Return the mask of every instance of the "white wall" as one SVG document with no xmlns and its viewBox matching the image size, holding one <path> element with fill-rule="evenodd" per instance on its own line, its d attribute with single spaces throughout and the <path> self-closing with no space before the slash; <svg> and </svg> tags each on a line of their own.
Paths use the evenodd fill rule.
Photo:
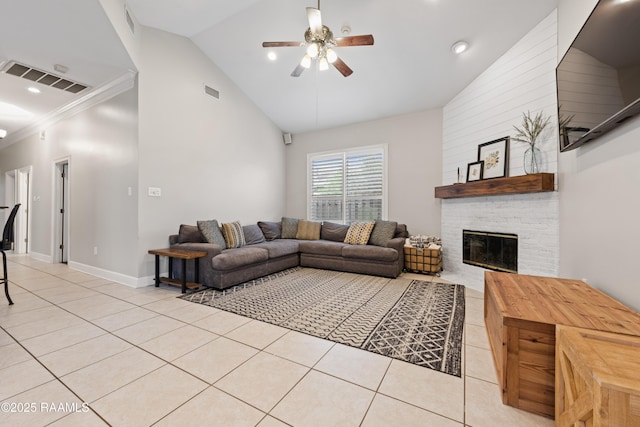
<svg viewBox="0 0 640 427">
<path fill-rule="evenodd" d="M 195 224 L 197 220 L 217 219 L 221 222 L 238 220 L 244 224 L 255 223 L 259 220 L 277 218 L 284 214 L 285 200 L 285 155 L 281 132 L 189 39 L 159 30 L 139 26 L 141 41 L 138 57 L 140 98 L 139 107 L 139 239 L 138 252 L 140 278 L 153 274 L 154 258 L 146 253 L 148 249 L 166 246 L 168 235 L 177 233 L 180 223 Z M 220 99 L 215 99 L 205 93 L 204 84 L 220 91 Z M 148 187 L 161 187 L 162 197 L 148 197 Z"/>
<path fill-rule="evenodd" d="M 69 157 L 70 209 L 69 262 L 81 268 L 87 267 L 112 272 L 131 278 L 136 277 L 137 271 L 135 260 L 137 241 L 137 198 L 128 194 L 128 186 L 137 189 L 137 92 L 134 88 L 69 118 L 60 121 L 46 128 L 46 140 L 41 140 L 38 135 L 33 135 L 11 145 L 0 151 L 0 173 L 3 179 L 5 171 L 33 165 L 30 214 L 31 214 L 31 250 L 33 255 L 45 260 L 52 258 L 52 234 L 54 203 L 54 163 L 61 158 Z M 98 255 L 94 255 L 93 247 L 98 247 Z"/>
<path fill-rule="evenodd" d="M 560 153 L 559 160 L 561 233 L 560 238 L 560 276 L 589 280 L 589 284 L 600 289 L 636 310 L 640 310 L 640 297 L 637 266 L 640 237 L 638 218 L 640 210 L 640 176 L 637 172 L 640 165 L 640 118 L 636 117 L 613 131 L 573 151 Z M 560 0 L 558 10 L 559 21 L 558 48 L 559 58 L 563 55 L 596 4 L 597 0 Z"/>
<path fill-rule="evenodd" d="M 556 172 L 558 139 L 553 127 L 557 125 L 556 89 L 555 82 L 557 17 L 554 11 L 443 108 L 443 173 L 440 185 L 456 183 L 457 168 L 466 173 L 468 163 L 476 161 L 478 144 L 514 134 L 513 125 L 521 126 L 522 112 L 542 112 L 552 118 L 552 124 L 542 136 L 539 147 L 543 153 L 543 172 Z M 536 194 L 449 199 L 442 200 L 442 225 L 444 277 L 478 290 L 483 288 L 484 269 L 462 264 L 462 230 L 467 229 L 492 232 L 517 233 L 519 238 L 518 273 L 555 276 L 558 272 L 559 244 L 558 192 Z M 509 162 L 509 176 L 523 175 L 523 154 L 528 145 L 511 140 Z"/>
<path fill-rule="evenodd" d="M 442 110 L 438 109 L 319 131 L 293 135 L 293 143 L 286 147 L 287 175 L 287 215 L 305 219 L 307 212 L 307 154 L 356 147 L 384 144 L 388 144 L 388 185 L 389 203 L 388 216 L 390 220 L 406 224 L 411 234 L 440 235 L 440 202 L 434 198 L 433 189 L 439 184 L 441 173 Z"/>
</svg>

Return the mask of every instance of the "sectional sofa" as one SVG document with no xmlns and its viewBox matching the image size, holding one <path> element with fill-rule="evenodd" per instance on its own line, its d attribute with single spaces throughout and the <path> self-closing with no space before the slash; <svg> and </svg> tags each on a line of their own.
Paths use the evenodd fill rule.
<svg viewBox="0 0 640 427">
<path fill-rule="evenodd" d="M 408 234 L 406 225 L 390 221 L 379 221 L 346 225 L 327 222 L 323 223 L 284 218 L 279 222 L 260 221 L 256 224 L 241 226 L 236 222 L 219 226 L 217 221 L 199 221 L 197 226 L 181 224 L 178 234 L 169 236 L 170 247 L 190 250 L 207 251 L 207 256 L 199 260 L 200 283 L 209 287 L 222 289 L 295 266 L 304 266 L 396 278 L 404 269 L 403 245 Z M 195 264 L 191 260 L 187 265 L 187 281 L 194 281 Z M 174 278 L 182 277 L 181 263 L 174 260 L 172 267 Z"/>
</svg>

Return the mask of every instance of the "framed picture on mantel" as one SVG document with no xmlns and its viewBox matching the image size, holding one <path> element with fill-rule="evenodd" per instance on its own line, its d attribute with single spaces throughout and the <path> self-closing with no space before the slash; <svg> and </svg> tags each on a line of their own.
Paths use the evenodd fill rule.
<svg viewBox="0 0 640 427">
<path fill-rule="evenodd" d="M 474 163 L 469 163 L 467 167 L 467 177 L 466 182 L 478 181 L 483 179 L 483 169 L 484 161 L 480 160 L 482 161 L 472 162 Z"/>
<path fill-rule="evenodd" d="M 481 144 L 478 147 L 478 161 L 484 161 L 482 179 L 486 179 L 506 177 L 508 173 L 509 145 L 510 136 L 505 137 Z"/>
</svg>

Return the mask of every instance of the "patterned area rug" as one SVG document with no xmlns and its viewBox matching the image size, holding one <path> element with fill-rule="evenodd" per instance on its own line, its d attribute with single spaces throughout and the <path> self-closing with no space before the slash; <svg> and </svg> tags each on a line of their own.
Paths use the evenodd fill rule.
<svg viewBox="0 0 640 427">
<path fill-rule="evenodd" d="M 461 355 L 464 318 L 464 286 L 398 278 L 392 279 L 349 273 L 298 267 L 245 283 L 223 291 L 208 289 L 179 297 L 189 301 L 206 305 L 339 343 L 359 348 L 460 377 L 461 373 Z"/>
</svg>

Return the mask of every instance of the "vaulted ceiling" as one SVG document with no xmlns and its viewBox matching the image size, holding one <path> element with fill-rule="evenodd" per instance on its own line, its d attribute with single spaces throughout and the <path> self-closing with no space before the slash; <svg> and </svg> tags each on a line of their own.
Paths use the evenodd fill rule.
<svg viewBox="0 0 640 427">
<path fill-rule="evenodd" d="M 261 110 L 283 131 L 297 133 L 412 112 L 443 106 L 555 8 L 558 0 L 325 0 L 321 2 L 302 0 L 128 0 L 127 7 L 138 23 L 188 37 L 252 99 Z M 0 68 L 14 60 L 89 86 L 95 90 L 134 68 L 97 0 L 0 0 Z M 345 79 L 335 68 L 320 72 L 313 66 L 298 78 L 289 76 L 305 54 L 303 46 L 263 49 L 262 41 L 303 41 L 308 24 L 305 7 L 319 7 L 323 21 L 339 38 L 344 27 L 350 27 L 350 35 L 374 34 L 374 46 L 338 47 L 335 51 L 355 72 Z M 15 133 L 40 117 L 81 96 L 40 85 L 41 93 L 35 96 L 24 89 L 33 82 L 0 72 L 0 128 Z M 469 50 L 460 55 L 454 55 L 450 47 L 458 40 L 468 41 Z M 55 64 L 64 65 L 69 70 L 63 74 L 53 69 Z M 274 61 L 266 58 L 270 50 L 278 56 Z"/>
</svg>

